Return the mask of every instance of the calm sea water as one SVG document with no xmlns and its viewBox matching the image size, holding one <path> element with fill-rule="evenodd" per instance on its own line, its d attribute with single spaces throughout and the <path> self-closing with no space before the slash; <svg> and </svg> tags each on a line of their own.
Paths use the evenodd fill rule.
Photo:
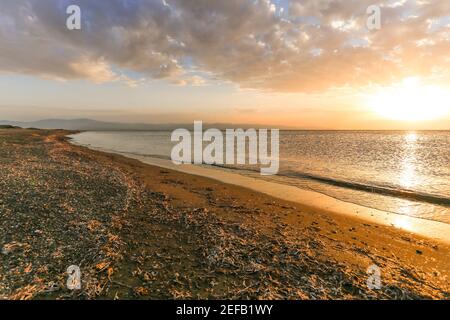
<svg viewBox="0 0 450 320">
<path fill-rule="evenodd" d="M 280 170 L 278 176 L 261 177 L 256 169 L 248 166 L 238 166 L 216 169 L 234 171 L 247 175 L 313 190 L 349 202 L 396 213 L 450 223 L 450 131 L 425 131 L 421 132 L 385 131 L 285 131 L 280 133 Z M 169 158 L 173 143 L 170 142 L 170 132 L 86 132 L 74 136 L 75 142 L 112 151 L 155 157 Z"/>
</svg>

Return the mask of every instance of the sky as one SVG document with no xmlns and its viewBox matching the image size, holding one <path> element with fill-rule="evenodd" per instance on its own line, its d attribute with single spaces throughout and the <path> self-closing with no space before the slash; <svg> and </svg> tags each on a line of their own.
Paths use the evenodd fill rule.
<svg viewBox="0 0 450 320">
<path fill-rule="evenodd" d="M 356 0 L 113 0 L 104 1 L 84 0 L 16 0 L 0 2 L 0 119 L 27 121 L 51 118 L 89 118 L 106 121 L 164 123 L 190 122 L 195 121 L 255 124 L 312 129 L 450 129 L 450 0 L 396 0 L 388 1 Z M 81 10 L 81 30 L 69 30 L 66 25 L 68 5 L 78 5 Z M 380 28 L 368 28 L 367 21 L 374 15 L 366 10 L 374 4 L 379 7 Z"/>
</svg>

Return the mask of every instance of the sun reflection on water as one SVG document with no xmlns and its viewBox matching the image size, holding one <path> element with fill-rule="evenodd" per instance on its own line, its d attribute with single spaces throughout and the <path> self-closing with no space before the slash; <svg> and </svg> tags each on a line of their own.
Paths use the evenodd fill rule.
<svg viewBox="0 0 450 320">
<path fill-rule="evenodd" d="M 414 144 L 417 140 L 417 133 L 415 132 L 411 132 L 409 133 L 405 136 L 405 140 L 408 142 L 413 142 Z"/>
<path fill-rule="evenodd" d="M 416 142 L 417 144 L 417 135 L 414 131 L 406 135 L 404 139 L 404 151 L 405 153 L 401 164 L 400 185 L 405 188 L 411 188 L 418 184 L 418 179 L 416 171 L 416 157 L 415 152 L 417 147 Z"/>
<path fill-rule="evenodd" d="M 403 150 L 403 154 L 399 164 L 399 170 L 398 182 L 402 189 L 414 189 L 419 183 L 419 177 L 417 173 L 417 159 L 416 155 L 418 135 L 414 131 L 404 135 L 402 144 Z M 407 201 L 398 201 L 398 204 L 396 212 L 410 216 L 414 216 L 417 208 L 411 203 Z M 395 221 L 395 226 L 407 230 L 411 230 L 410 222 L 406 218 L 400 217 Z"/>
</svg>

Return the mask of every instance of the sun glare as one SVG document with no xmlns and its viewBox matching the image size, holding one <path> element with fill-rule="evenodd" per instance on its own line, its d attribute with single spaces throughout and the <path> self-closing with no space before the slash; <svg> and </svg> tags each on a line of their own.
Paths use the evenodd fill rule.
<svg viewBox="0 0 450 320">
<path fill-rule="evenodd" d="M 400 84 L 392 87 L 386 88 L 378 92 L 369 99 L 369 106 L 378 114 L 388 119 L 404 121 L 423 121 L 436 119 L 450 113 L 450 91 L 438 86 L 426 85 L 422 85 L 419 79 L 415 78 L 407 78 Z"/>
</svg>

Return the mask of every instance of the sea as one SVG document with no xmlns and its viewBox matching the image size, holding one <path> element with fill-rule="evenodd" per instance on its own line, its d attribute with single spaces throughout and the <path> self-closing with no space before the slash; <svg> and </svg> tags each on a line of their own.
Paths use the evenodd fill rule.
<svg viewBox="0 0 450 320">
<path fill-rule="evenodd" d="M 246 165 L 208 166 L 220 170 L 224 170 L 318 192 L 343 201 L 398 214 L 442 222 L 450 224 L 450 131 L 280 131 L 280 167 L 277 175 L 269 176 L 261 176 L 257 167 Z M 171 141 L 171 131 L 91 131 L 72 135 L 73 142 L 105 151 L 169 160 L 172 148 L 176 143 Z"/>
</svg>

